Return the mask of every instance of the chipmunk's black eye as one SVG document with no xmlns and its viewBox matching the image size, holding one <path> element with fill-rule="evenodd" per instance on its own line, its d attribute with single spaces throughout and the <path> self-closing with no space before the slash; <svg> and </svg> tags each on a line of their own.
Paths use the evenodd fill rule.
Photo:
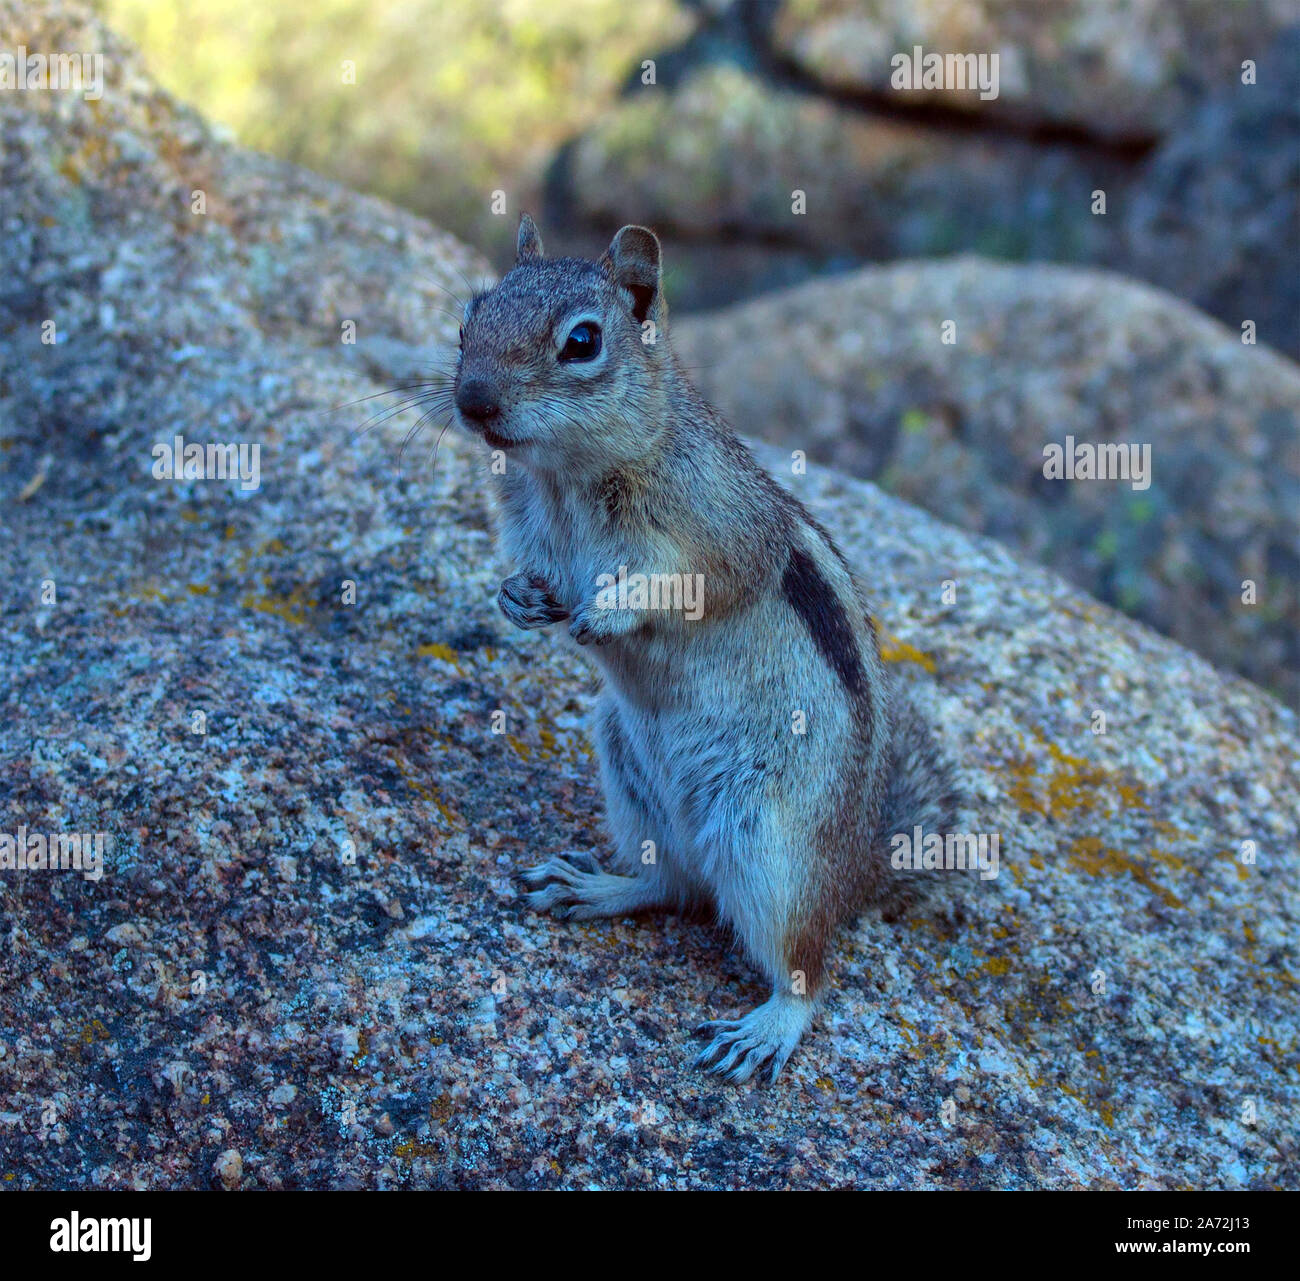
<svg viewBox="0 0 1300 1281">
<path fill-rule="evenodd" d="M 591 322 L 581 322 L 571 330 L 559 355 L 560 361 L 583 361 L 593 359 L 601 351 L 601 335 L 599 327 Z"/>
</svg>

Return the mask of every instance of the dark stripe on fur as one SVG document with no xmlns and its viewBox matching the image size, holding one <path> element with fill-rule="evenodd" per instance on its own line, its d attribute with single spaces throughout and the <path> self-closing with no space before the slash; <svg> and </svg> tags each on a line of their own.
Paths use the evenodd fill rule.
<svg viewBox="0 0 1300 1281">
<path fill-rule="evenodd" d="M 822 655 L 834 669 L 850 694 L 856 698 L 866 693 L 866 677 L 857 642 L 843 605 L 821 574 L 812 558 L 796 546 L 791 552 L 782 583 L 783 594 L 804 623 Z"/>
</svg>

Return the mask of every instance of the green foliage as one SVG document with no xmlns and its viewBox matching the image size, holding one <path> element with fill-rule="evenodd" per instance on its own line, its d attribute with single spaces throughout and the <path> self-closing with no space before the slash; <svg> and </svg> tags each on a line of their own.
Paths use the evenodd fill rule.
<svg viewBox="0 0 1300 1281">
<path fill-rule="evenodd" d="M 500 224 L 489 213 L 490 192 L 504 189 L 512 216 L 523 201 L 533 201 L 553 147 L 594 120 L 641 62 L 681 39 L 688 21 L 671 0 L 569 0 L 559 5 L 541 0 L 271 0 L 257 5 L 238 0 L 102 0 L 108 21 L 140 46 L 156 76 L 169 90 L 233 132 L 242 143 L 310 167 L 351 185 L 393 199 L 485 246 L 500 237 Z M 345 84 L 344 61 L 355 64 L 355 84 Z"/>
</svg>

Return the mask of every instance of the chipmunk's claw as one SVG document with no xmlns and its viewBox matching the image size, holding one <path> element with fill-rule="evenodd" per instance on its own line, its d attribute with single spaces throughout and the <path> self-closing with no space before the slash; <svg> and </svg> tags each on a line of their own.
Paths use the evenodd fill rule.
<svg viewBox="0 0 1300 1281">
<path fill-rule="evenodd" d="M 694 1059 L 696 1066 L 736 1083 L 744 1083 L 767 1065 L 769 1081 L 775 1081 L 812 1018 L 813 1002 L 803 997 L 780 993 L 739 1020 L 718 1020 L 705 1023 L 695 1030 L 698 1035 L 708 1035 L 713 1039 Z"/>
<path fill-rule="evenodd" d="M 604 645 L 615 639 L 612 634 L 595 629 L 588 620 L 582 619 L 573 621 L 569 630 L 571 636 L 577 644 L 585 646 L 589 644 Z"/>
<path fill-rule="evenodd" d="M 537 575 L 512 574 L 502 582 L 498 595 L 498 605 L 504 615 L 518 628 L 528 630 L 544 627 L 568 618 L 569 613 L 553 594 L 545 581 Z"/>
<path fill-rule="evenodd" d="M 659 887 L 651 878 L 617 875 L 606 872 L 589 853 L 575 851 L 516 874 L 515 878 L 530 906 L 539 911 L 547 911 L 562 920 L 581 920 L 628 914 L 660 905 L 662 897 Z"/>
<path fill-rule="evenodd" d="M 739 1020 L 712 1020 L 701 1023 L 693 1030 L 692 1035 L 698 1038 L 717 1034 L 726 1031 L 733 1031 L 739 1027 Z"/>
</svg>

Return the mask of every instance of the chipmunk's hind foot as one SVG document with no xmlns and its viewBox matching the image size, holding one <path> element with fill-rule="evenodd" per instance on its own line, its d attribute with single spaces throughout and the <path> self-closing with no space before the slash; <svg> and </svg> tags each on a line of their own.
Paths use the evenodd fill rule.
<svg viewBox="0 0 1300 1281">
<path fill-rule="evenodd" d="M 539 911 L 548 911 L 561 919 L 578 920 L 625 915 L 664 905 L 662 890 L 648 877 L 615 875 L 604 872 L 590 855 L 574 853 L 549 859 L 546 863 L 519 873 L 518 878 L 530 906 Z"/>
<path fill-rule="evenodd" d="M 769 1080 L 774 1082 L 814 1017 L 814 1001 L 787 993 L 779 993 L 738 1020 L 718 1020 L 702 1024 L 695 1034 L 711 1036 L 710 1042 L 695 1060 L 696 1066 L 741 1084 L 766 1066 Z"/>
</svg>

